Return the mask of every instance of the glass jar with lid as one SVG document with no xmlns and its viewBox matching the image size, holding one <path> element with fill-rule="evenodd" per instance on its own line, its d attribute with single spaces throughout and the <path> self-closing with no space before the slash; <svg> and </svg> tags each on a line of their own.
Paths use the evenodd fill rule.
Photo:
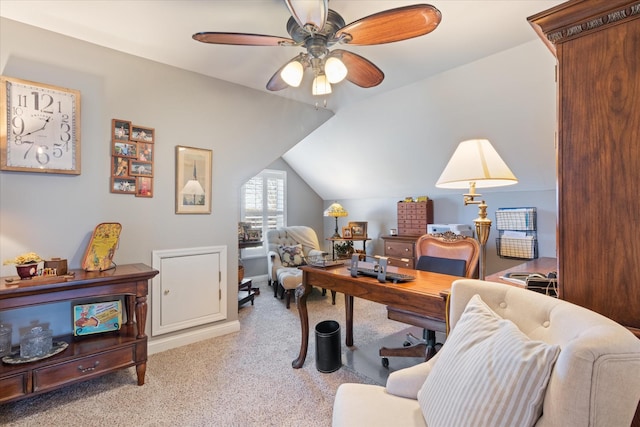
<svg viewBox="0 0 640 427">
<path fill-rule="evenodd" d="M 31 329 L 31 331 L 21 337 L 20 346 L 20 357 L 24 358 L 39 357 L 46 355 L 52 348 L 52 330 L 44 330 L 42 327 L 38 326 Z"/>
</svg>

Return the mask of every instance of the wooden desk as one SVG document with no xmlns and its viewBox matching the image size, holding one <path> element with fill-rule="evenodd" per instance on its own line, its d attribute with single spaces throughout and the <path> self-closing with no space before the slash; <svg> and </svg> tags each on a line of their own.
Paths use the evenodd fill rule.
<svg viewBox="0 0 640 427">
<path fill-rule="evenodd" d="M 86 272 L 82 270 L 71 270 L 75 275 L 74 279 L 40 283 L 34 280 L 33 284 L 13 284 L 0 279 L 0 311 L 62 301 L 86 300 L 98 297 L 114 297 L 125 296 L 126 323 L 117 331 L 80 337 L 69 335 L 54 337 L 54 341 L 66 341 L 69 345 L 65 350 L 54 356 L 34 362 L 13 365 L 0 362 L 0 402 L 16 400 L 64 386 L 76 382 L 87 380 L 120 369 L 136 366 L 137 380 L 138 385 L 144 385 L 147 359 L 147 337 L 145 330 L 147 311 L 148 280 L 157 275 L 158 271 L 143 264 L 120 265 L 113 269 L 101 272 Z"/>
<path fill-rule="evenodd" d="M 552 271 L 557 271 L 557 258 L 552 258 L 542 257 L 518 265 L 513 267 L 490 275 L 485 277 L 485 280 L 513 285 L 513 282 L 503 280 L 499 278 L 507 273 L 520 272 L 541 273 L 546 274 Z"/>
<path fill-rule="evenodd" d="M 343 266 L 325 269 L 308 266 L 302 266 L 303 276 L 302 284 L 296 289 L 300 316 L 302 337 L 299 355 L 292 363 L 293 368 L 301 368 L 305 361 L 308 347 L 309 333 L 308 314 L 306 302 L 308 296 L 314 286 L 345 294 L 346 334 L 345 342 L 347 346 L 353 346 L 353 297 L 361 298 L 387 305 L 424 314 L 437 320 L 445 322 L 445 314 L 446 298 L 454 281 L 463 277 L 452 276 L 429 272 L 406 269 L 399 269 L 400 273 L 414 275 L 416 280 L 404 283 L 380 283 L 376 278 L 362 277 L 352 278 L 349 270 Z"/>
</svg>

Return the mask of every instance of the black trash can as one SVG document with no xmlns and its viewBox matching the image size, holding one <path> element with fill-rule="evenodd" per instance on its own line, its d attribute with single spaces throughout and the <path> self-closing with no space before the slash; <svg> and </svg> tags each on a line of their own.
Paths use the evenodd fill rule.
<svg viewBox="0 0 640 427">
<path fill-rule="evenodd" d="M 315 329 L 316 345 L 316 364 L 317 370 L 324 373 L 328 373 L 336 371 L 342 366 L 341 353 L 341 336 L 339 323 L 332 320 L 327 320 L 317 324 Z"/>
</svg>

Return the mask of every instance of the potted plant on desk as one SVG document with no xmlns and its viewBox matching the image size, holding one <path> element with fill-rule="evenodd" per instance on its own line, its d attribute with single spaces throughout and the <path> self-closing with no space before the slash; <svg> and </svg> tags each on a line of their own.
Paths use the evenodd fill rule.
<svg viewBox="0 0 640 427">
<path fill-rule="evenodd" d="M 353 241 L 345 241 L 339 242 L 334 243 L 334 251 L 337 259 L 346 259 L 350 258 L 354 251 L 353 245 Z"/>
</svg>

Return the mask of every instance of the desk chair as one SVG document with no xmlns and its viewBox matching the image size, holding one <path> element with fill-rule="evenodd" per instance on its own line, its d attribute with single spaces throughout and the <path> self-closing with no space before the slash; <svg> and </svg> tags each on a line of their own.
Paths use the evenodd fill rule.
<svg viewBox="0 0 640 427">
<path fill-rule="evenodd" d="M 420 237 L 416 243 L 416 269 L 421 270 L 470 278 L 477 277 L 478 262 L 480 247 L 477 240 L 450 232 L 434 234 L 426 234 Z M 411 333 L 407 334 L 407 339 L 402 347 L 392 348 L 383 347 L 379 350 L 379 354 L 382 358 L 382 365 L 387 368 L 389 364 L 388 357 L 425 357 L 425 361 L 434 356 L 440 344 L 436 342 L 436 332 L 447 332 L 445 323 L 418 313 L 387 306 L 388 318 L 394 320 L 423 328 L 423 338 L 419 339 Z"/>
</svg>

